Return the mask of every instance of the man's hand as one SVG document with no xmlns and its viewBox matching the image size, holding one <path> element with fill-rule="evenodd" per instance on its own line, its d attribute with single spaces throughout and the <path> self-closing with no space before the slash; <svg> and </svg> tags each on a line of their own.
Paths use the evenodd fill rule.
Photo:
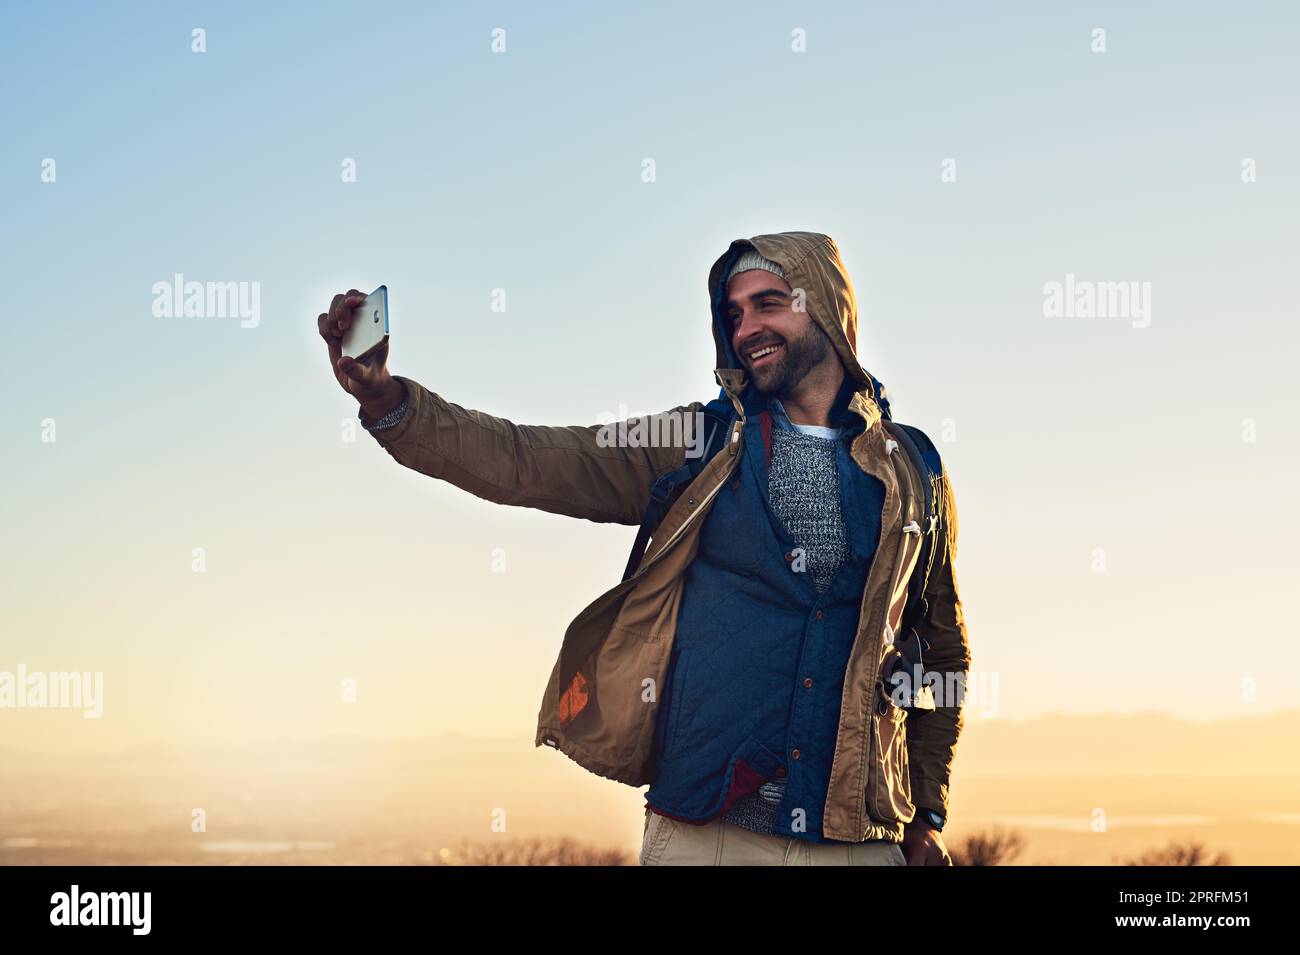
<svg viewBox="0 0 1300 955">
<path fill-rule="evenodd" d="M 401 404 L 405 390 L 401 383 L 392 378 L 387 369 L 388 343 L 384 342 L 363 363 L 342 355 L 342 337 L 353 321 L 353 310 L 364 302 L 366 296 L 354 288 L 347 292 L 335 295 L 328 312 L 318 316 L 319 332 L 326 342 L 332 370 L 341 387 L 358 400 L 365 413 L 373 422 Z"/>
<path fill-rule="evenodd" d="M 905 825 L 902 846 L 908 866 L 949 866 L 953 864 L 942 839 L 941 833 L 921 820 Z"/>
</svg>

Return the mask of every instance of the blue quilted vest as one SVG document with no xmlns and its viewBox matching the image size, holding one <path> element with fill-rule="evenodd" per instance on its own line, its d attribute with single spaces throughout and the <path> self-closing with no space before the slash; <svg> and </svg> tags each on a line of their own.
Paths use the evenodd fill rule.
<svg viewBox="0 0 1300 955">
<path fill-rule="evenodd" d="M 645 795 L 648 804 L 663 815 L 703 824 L 768 779 L 785 779 L 785 797 L 776 817 L 779 834 L 820 843 L 823 812 L 839 723 L 844 675 L 856 632 L 867 573 L 878 543 L 884 492 L 882 484 L 851 461 L 848 442 L 863 429 L 862 419 L 842 417 L 839 424 L 857 423 L 841 434 L 837 455 L 843 513 L 851 554 L 823 594 L 818 594 L 810 572 L 795 572 L 786 557 L 797 546 L 769 506 L 766 456 L 757 413 L 746 423 L 742 456 L 732 480 L 720 490 L 703 524 L 697 555 L 688 568 L 667 677 L 656 718 L 654 781 Z"/>
</svg>

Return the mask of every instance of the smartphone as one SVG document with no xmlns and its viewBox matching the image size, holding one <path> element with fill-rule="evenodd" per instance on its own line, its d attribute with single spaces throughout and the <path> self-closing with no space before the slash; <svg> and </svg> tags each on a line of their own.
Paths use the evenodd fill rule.
<svg viewBox="0 0 1300 955">
<path fill-rule="evenodd" d="M 342 339 L 342 355 L 364 362 L 389 336 L 389 319 L 387 287 L 382 285 L 366 297 L 365 301 L 353 309 L 353 319 Z"/>
</svg>

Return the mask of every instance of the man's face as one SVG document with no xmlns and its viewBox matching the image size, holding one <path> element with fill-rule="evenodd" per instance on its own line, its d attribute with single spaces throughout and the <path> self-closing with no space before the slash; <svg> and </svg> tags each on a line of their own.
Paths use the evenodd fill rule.
<svg viewBox="0 0 1300 955">
<path fill-rule="evenodd" d="M 812 369 L 824 361 L 836 361 L 829 339 L 806 311 L 796 311 L 791 288 L 785 280 L 765 270 L 750 270 L 734 275 L 728 286 L 727 313 L 730 317 L 732 332 L 731 345 L 760 394 L 782 398 L 787 396 Z"/>
</svg>

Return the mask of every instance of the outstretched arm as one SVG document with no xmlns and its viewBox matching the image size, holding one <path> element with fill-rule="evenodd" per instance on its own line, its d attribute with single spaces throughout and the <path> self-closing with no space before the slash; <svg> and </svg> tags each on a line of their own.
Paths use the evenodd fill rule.
<svg viewBox="0 0 1300 955">
<path fill-rule="evenodd" d="M 411 379 L 399 376 L 396 380 L 406 387 L 407 409 L 396 425 L 370 433 L 399 463 L 430 476 L 447 481 L 479 497 L 500 504 L 524 506 L 599 522 L 640 524 L 656 476 L 683 464 L 687 450 L 682 442 L 669 442 L 669 446 L 635 447 L 618 446 L 616 425 L 566 426 L 560 427 L 523 425 L 451 403 Z M 704 406 L 698 404 L 680 407 L 659 417 L 661 422 L 694 420 L 693 413 Z M 680 432 L 673 428 L 660 427 L 659 434 Z"/>
<path fill-rule="evenodd" d="M 332 370 L 341 387 L 360 402 L 363 425 L 371 426 L 406 403 L 397 423 L 369 432 L 397 462 L 497 503 L 531 507 L 599 522 L 640 524 L 656 476 L 683 464 L 703 404 L 695 403 L 662 414 L 633 420 L 646 426 L 635 440 L 620 440 L 617 425 L 551 427 L 524 425 L 450 403 L 412 379 L 388 374 L 386 342 L 365 364 L 342 355 L 341 344 L 354 310 L 366 297 L 356 289 L 334 296 L 329 311 L 318 316 L 318 329 L 327 344 Z"/>
</svg>

